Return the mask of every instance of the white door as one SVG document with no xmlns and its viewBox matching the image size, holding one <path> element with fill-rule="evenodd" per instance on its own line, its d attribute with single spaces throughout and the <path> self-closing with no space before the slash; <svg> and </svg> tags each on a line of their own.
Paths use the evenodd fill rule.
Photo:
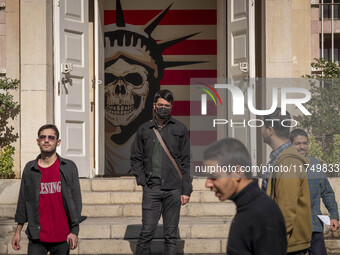
<svg viewBox="0 0 340 255">
<path fill-rule="evenodd" d="M 253 163 L 256 163 L 256 128 L 254 127 L 250 128 L 247 123 L 249 119 L 253 119 L 256 117 L 249 112 L 247 105 L 247 90 L 249 86 L 255 89 L 255 85 L 254 81 L 255 75 L 255 31 L 254 20 L 255 0 L 228 0 L 227 13 L 228 55 L 227 76 L 229 79 L 228 83 L 236 86 L 243 90 L 245 107 L 244 106 L 245 114 L 243 115 L 232 115 L 232 104 L 231 93 L 228 93 L 228 120 L 232 119 L 235 124 L 231 128 L 228 124 L 228 136 L 236 138 L 242 141 L 248 149 L 251 155 Z"/>
<path fill-rule="evenodd" d="M 80 177 L 88 177 L 90 173 L 89 122 L 89 76 L 88 78 L 89 64 L 88 29 L 88 0 L 55 0 L 55 55 L 57 92 L 56 105 L 56 122 L 60 129 L 61 137 L 62 141 L 60 150 L 61 156 L 73 160 L 77 165 Z"/>
</svg>

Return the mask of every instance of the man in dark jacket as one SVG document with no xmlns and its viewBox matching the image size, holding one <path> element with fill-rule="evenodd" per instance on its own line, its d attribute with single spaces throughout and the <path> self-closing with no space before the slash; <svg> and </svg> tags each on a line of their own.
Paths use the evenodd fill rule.
<svg viewBox="0 0 340 255">
<path fill-rule="evenodd" d="M 283 216 L 279 208 L 274 201 L 270 198 L 259 188 L 257 179 L 252 179 L 251 166 L 251 158 L 245 146 L 238 140 L 231 138 L 227 138 L 216 142 L 206 149 L 204 153 L 204 163 L 205 167 L 211 170 L 206 181 L 206 187 L 211 189 L 221 201 L 228 199 L 232 200 L 236 205 L 237 211 L 231 225 L 228 239 L 227 252 L 228 255 L 240 254 L 245 255 L 285 255 L 287 247 L 285 223 Z"/>
<path fill-rule="evenodd" d="M 155 93 L 153 107 L 155 114 L 155 118 L 141 125 L 137 132 L 134 143 L 131 158 L 131 167 L 134 174 L 136 176 L 137 184 L 143 186 L 142 219 L 142 228 L 136 249 L 136 254 L 149 254 L 152 240 L 159 220 L 162 213 L 165 244 L 164 249 L 164 254 L 176 254 L 177 248 L 177 232 L 180 214 L 180 206 L 188 203 L 192 189 L 192 180 L 190 177 L 190 145 L 187 128 L 180 122 L 172 118 L 170 115 L 174 99 L 172 93 L 168 90 L 161 90 Z M 162 147 L 161 142 L 156 135 L 157 131 L 175 162 L 173 163 Z"/>
<path fill-rule="evenodd" d="M 56 148 L 60 145 L 59 132 L 55 125 L 48 124 L 41 127 L 38 132 L 37 143 L 41 152 L 39 156 L 34 160 L 27 163 L 23 172 L 15 219 L 18 224 L 12 242 L 12 246 L 14 250 L 20 250 L 21 231 L 25 223 L 28 222 L 26 233 L 29 239 L 28 250 L 28 254 L 62 254 L 69 254 L 69 249 L 75 249 L 78 243 L 79 223 L 86 218 L 81 215 L 82 201 L 77 167 L 72 161 L 60 157 L 56 152 Z"/>
</svg>

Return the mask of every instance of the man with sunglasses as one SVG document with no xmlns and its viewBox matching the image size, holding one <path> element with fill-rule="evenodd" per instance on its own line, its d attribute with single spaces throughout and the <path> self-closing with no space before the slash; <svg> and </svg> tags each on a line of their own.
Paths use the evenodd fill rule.
<svg viewBox="0 0 340 255">
<path fill-rule="evenodd" d="M 76 249 L 78 241 L 79 224 L 87 217 L 81 216 L 82 203 L 80 187 L 77 168 L 74 162 L 60 157 L 56 152 L 56 148 L 60 145 L 59 132 L 55 125 L 48 124 L 41 127 L 38 132 L 37 144 L 40 149 L 40 155 L 34 160 L 27 163 L 23 172 L 15 219 L 18 224 L 12 242 L 12 246 L 14 250 L 20 250 L 21 231 L 25 223 L 28 222 L 26 233 L 29 240 L 28 249 L 28 254 L 47 254 L 47 253 L 59 255 L 69 254 L 70 249 Z"/>
<path fill-rule="evenodd" d="M 179 121 L 170 116 L 174 99 L 172 93 L 168 90 L 161 90 L 155 93 L 153 107 L 155 115 L 154 119 L 145 123 L 139 127 L 135 139 L 131 156 L 131 164 L 132 170 L 136 177 L 137 184 L 143 186 L 142 217 L 142 228 L 136 249 L 136 255 L 149 254 L 151 243 L 161 215 L 163 219 L 163 226 L 165 243 L 164 248 L 164 254 L 173 255 L 177 253 L 177 232 L 180 214 L 181 205 L 188 204 L 192 190 L 192 180 L 190 177 L 190 143 L 187 128 Z M 163 141 L 170 154 L 170 157 L 165 150 L 162 144 Z"/>
</svg>

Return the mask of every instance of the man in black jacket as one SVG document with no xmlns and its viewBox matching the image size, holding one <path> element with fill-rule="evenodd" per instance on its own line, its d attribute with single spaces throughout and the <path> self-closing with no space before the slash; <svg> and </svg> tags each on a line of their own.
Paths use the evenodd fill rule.
<svg viewBox="0 0 340 255">
<path fill-rule="evenodd" d="M 87 217 L 81 216 L 82 203 L 80 187 L 77 168 L 74 162 L 60 157 L 56 152 L 56 147 L 60 145 L 59 132 L 55 125 L 48 124 L 41 127 L 38 132 L 37 143 L 41 152 L 39 156 L 34 160 L 27 163 L 23 172 L 15 219 L 18 224 L 12 242 L 12 246 L 14 250 L 20 250 L 21 231 L 25 223 L 28 222 L 26 233 L 29 239 L 28 250 L 28 254 L 60 254 L 69 254 L 69 249 L 75 249 L 78 243 L 79 223 Z"/>
<path fill-rule="evenodd" d="M 203 155 L 205 168 L 209 170 L 209 175 L 206 181 L 206 187 L 211 189 L 221 201 L 228 199 L 232 200 L 236 205 L 237 211 L 231 225 L 228 239 L 227 252 L 228 255 L 240 254 L 245 255 L 285 255 L 287 247 L 285 223 L 281 211 L 275 202 L 270 198 L 259 188 L 257 179 L 252 179 L 251 166 L 251 158 L 245 146 L 238 140 L 231 138 L 227 138 L 216 142 L 207 148 Z"/>
<path fill-rule="evenodd" d="M 142 228 L 136 249 L 136 254 L 149 254 L 152 240 L 159 220 L 162 213 L 165 244 L 164 249 L 164 254 L 176 254 L 177 248 L 177 231 L 180 214 L 180 206 L 188 203 L 192 189 L 192 180 L 190 177 L 190 145 L 187 128 L 182 123 L 172 118 L 170 115 L 174 99 L 172 93 L 168 90 L 161 90 L 155 93 L 153 107 L 155 114 L 155 118 L 141 125 L 137 132 L 135 139 L 131 156 L 131 167 L 134 174 L 136 176 L 137 184 L 143 186 L 142 219 Z M 161 137 L 179 169 L 174 165 L 165 151 L 156 135 L 158 131 Z"/>
</svg>

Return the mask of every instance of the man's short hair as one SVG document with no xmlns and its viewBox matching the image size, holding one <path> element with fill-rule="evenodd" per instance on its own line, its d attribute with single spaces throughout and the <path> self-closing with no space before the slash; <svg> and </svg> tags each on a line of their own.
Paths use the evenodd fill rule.
<svg viewBox="0 0 340 255">
<path fill-rule="evenodd" d="M 286 111 L 286 114 L 284 115 L 281 114 L 281 108 L 278 107 L 274 112 L 268 115 L 263 116 L 264 124 L 267 127 L 273 127 L 274 132 L 275 130 L 276 135 L 282 138 L 284 138 L 289 139 L 290 131 L 290 127 L 288 126 L 284 126 L 280 123 L 284 120 L 292 119 L 291 118 L 290 112 Z M 286 125 L 290 125 L 291 123 L 291 121 L 285 121 L 289 124 Z M 276 121 L 271 121 L 271 120 L 275 120 Z"/>
<path fill-rule="evenodd" d="M 154 103 L 156 103 L 160 97 L 161 98 L 164 99 L 172 104 L 173 104 L 174 98 L 172 92 L 166 89 L 162 90 L 160 90 L 155 93 L 154 99 Z"/>
<path fill-rule="evenodd" d="M 234 166 L 239 165 L 245 167 L 251 167 L 251 158 L 249 153 L 247 149 L 244 144 L 240 141 L 236 139 L 232 138 L 225 138 L 216 142 L 211 145 L 204 151 L 203 158 L 205 161 L 208 160 L 217 161 L 221 167 L 226 166 Z M 245 171 L 246 178 L 252 178 L 252 174 L 251 171 Z"/>
<path fill-rule="evenodd" d="M 307 138 L 308 141 L 308 136 L 307 132 L 303 131 L 305 130 L 299 129 L 294 129 L 290 134 L 290 140 L 292 144 L 294 140 L 297 136 L 303 136 Z"/>
<path fill-rule="evenodd" d="M 41 126 L 38 131 L 38 138 L 40 134 L 43 130 L 47 129 L 51 129 L 55 131 L 57 141 L 59 138 L 59 131 L 57 127 L 53 124 L 48 124 Z"/>
</svg>

